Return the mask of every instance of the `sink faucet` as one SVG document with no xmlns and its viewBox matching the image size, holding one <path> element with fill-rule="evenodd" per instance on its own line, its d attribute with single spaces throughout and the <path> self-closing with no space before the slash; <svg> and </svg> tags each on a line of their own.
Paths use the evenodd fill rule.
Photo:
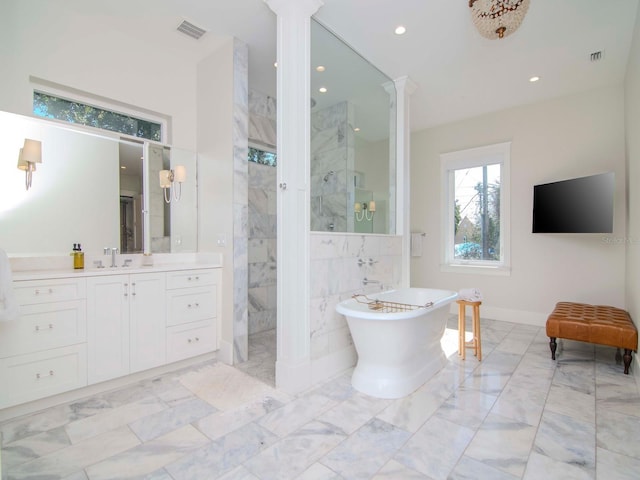
<svg viewBox="0 0 640 480">
<path fill-rule="evenodd" d="M 107 255 L 111 254 L 111 260 L 112 258 L 111 264 L 111 268 L 113 268 L 117 267 L 116 260 L 116 254 L 119 253 L 119 249 L 116 247 L 105 247 L 104 250 L 104 254 Z"/>
</svg>

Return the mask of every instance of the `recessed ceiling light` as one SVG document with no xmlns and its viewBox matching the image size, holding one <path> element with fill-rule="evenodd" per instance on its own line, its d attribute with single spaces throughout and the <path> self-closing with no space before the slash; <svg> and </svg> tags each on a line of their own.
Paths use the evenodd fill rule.
<svg viewBox="0 0 640 480">
<path fill-rule="evenodd" d="M 276 69 L 278 67 L 278 63 L 277 62 L 273 62 L 275 63 L 273 64 Z"/>
<path fill-rule="evenodd" d="M 359 127 L 355 127 L 353 130 L 355 131 L 353 132 L 359 132 L 360 130 L 360 128 Z"/>
<path fill-rule="evenodd" d="M 325 87 L 320 87 L 319 90 L 320 93 L 325 93 L 327 92 L 327 88 Z"/>
<path fill-rule="evenodd" d="M 123 165 L 119 168 L 123 169 L 121 170 L 125 170 L 127 167 Z"/>
<path fill-rule="evenodd" d="M 394 32 L 395 32 L 396 35 L 402 35 L 406 33 L 406 28 L 402 25 L 400 25 L 396 27 Z"/>
<path fill-rule="evenodd" d="M 533 77 L 530 77 L 529 81 L 532 83 L 536 82 L 540 80 L 540 77 L 536 76 L 531 76 Z"/>
<path fill-rule="evenodd" d="M 319 72 L 323 72 L 325 71 L 325 67 L 323 65 L 319 65 L 316 67 L 316 71 Z"/>
</svg>

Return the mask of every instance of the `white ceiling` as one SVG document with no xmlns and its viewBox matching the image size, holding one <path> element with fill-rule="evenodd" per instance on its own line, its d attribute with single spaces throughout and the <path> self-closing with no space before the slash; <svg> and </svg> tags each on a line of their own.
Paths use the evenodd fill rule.
<svg viewBox="0 0 640 480">
<path fill-rule="evenodd" d="M 502 40 L 488 40 L 480 36 L 471 21 L 467 0 L 324 0 L 316 18 L 392 79 L 407 75 L 419 86 L 411 98 L 411 126 L 414 131 L 490 112 L 608 85 L 618 85 L 623 82 L 639 0 L 533 0 L 520 29 Z M 178 49 L 197 59 L 205 56 L 231 34 L 249 45 L 249 87 L 272 96 L 276 96 L 276 76 L 273 64 L 276 54 L 276 17 L 263 0 L 113 0 L 107 2 L 91 2 L 72 0 L 75 6 L 130 32 L 147 37 L 152 36 L 160 48 Z M 183 18 L 209 31 L 198 42 L 174 30 Z M 594 63 L 590 61 L 590 53 L 604 50 L 603 60 Z M 392 33 L 397 24 L 404 24 L 408 31 L 403 37 Z M 541 81 L 532 84 L 527 80 L 533 75 L 541 76 Z"/>
</svg>

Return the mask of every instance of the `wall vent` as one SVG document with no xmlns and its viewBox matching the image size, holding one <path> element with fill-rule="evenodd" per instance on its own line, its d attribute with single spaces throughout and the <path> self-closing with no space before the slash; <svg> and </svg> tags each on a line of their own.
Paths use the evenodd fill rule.
<svg viewBox="0 0 640 480">
<path fill-rule="evenodd" d="M 590 55 L 590 61 L 592 62 L 596 62 L 602 60 L 604 56 L 604 51 L 595 51 L 597 52 L 592 52 Z"/>
<path fill-rule="evenodd" d="M 185 20 L 183 20 L 181 24 L 177 27 L 177 31 L 178 31 L 197 40 L 201 38 L 207 31 Z"/>
</svg>

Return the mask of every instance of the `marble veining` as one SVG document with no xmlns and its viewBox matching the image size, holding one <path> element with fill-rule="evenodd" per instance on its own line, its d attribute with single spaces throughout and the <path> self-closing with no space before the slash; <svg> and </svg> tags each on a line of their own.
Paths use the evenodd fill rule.
<svg viewBox="0 0 640 480">
<path fill-rule="evenodd" d="M 464 362 L 457 356 L 457 319 L 451 315 L 441 344 L 448 357 L 446 367 L 405 399 L 389 400 L 372 398 L 352 389 L 349 369 L 295 396 L 276 389 L 266 367 L 274 362 L 275 331 L 261 332 L 250 341 L 249 361 L 234 368 L 212 360 L 1 423 L 3 480 L 28 479 L 89 480 L 103 479 L 192 480 L 239 480 L 300 479 L 305 480 L 400 479 L 583 480 L 637 479 L 640 468 L 640 395 L 633 375 L 624 375 L 614 360 L 614 348 L 586 348 L 566 340 L 557 362 L 551 360 L 543 328 L 532 328 L 483 318 L 483 362 L 469 355 Z M 527 348 L 519 353 L 512 350 L 515 337 Z"/>
</svg>

